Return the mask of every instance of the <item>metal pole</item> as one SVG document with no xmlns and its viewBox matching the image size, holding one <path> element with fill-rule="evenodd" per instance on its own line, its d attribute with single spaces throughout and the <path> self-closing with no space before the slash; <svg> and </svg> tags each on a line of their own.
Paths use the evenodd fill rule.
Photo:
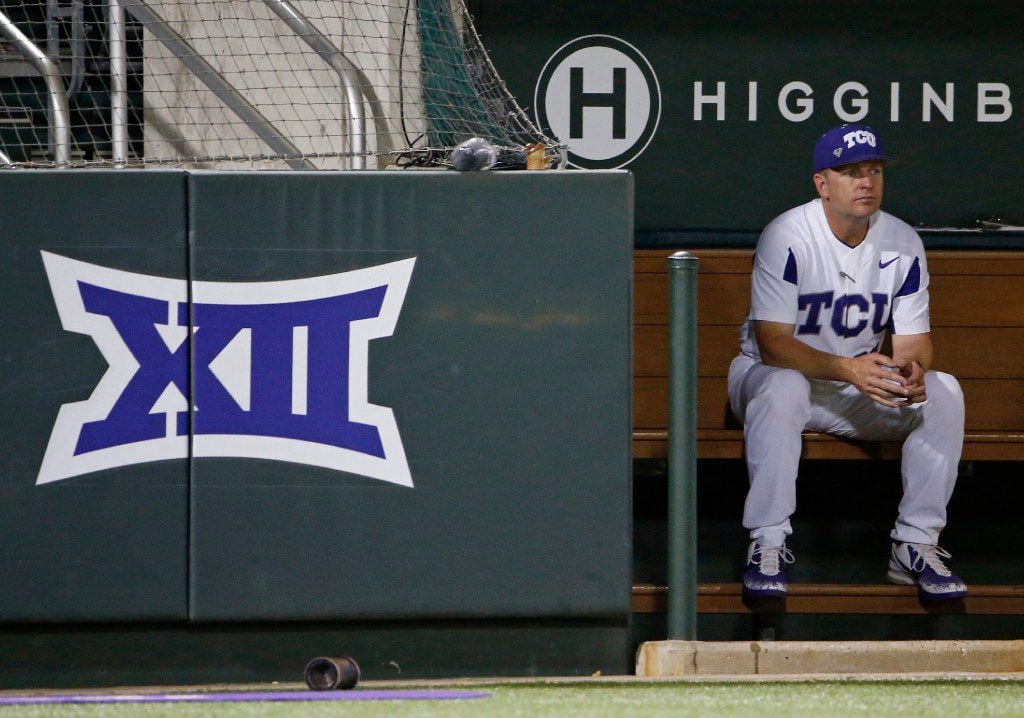
<svg viewBox="0 0 1024 718">
<path fill-rule="evenodd" d="M 14 167 L 13 163 L 7 155 L 0 149 L 0 165 L 8 167 Z"/>
<path fill-rule="evenodd" d="M 346 96 L 346 104 L 349 121 L 349 147 L 351 152 L 350 169 L 365 169 L 365 149 L 366 126 L 361 92 L 366 95 L 371 104 L 379 107 L 379 102 L 372 87 L 363 74 L 326 36 L 303 16 L 296 9 L 288 0 L 264 0 L 265 4 L 295 32 L 325 62 L 337 72 Z M 375 115 L 381 116 L 378 108 Z"/>
<path fill-rule="evenodd" d="M 303 153 L 273 127 L 268 120 L 224 79 L 222 75 L 194 50 L 190 44 L 170 27 L 165 21 L 142 0 L 121 0 L 124 7 L 131 14 L 160 42 L 257 135 L 274 153 L 292 157 L 284 161 L 294 169 L 317 169 L 308 159 L 299 159 Z"/>
<path fill-rule="evenodd" d="M 697 359 L 697 276 L 699 260 L 688 252 L 678 252 L 669 257 L 669 311 L 670 333 L 669 380 L 668 547 L 668 639 L 696 640 L 697 535 L 696 505 Z"/>
<path fill-rule="evenodd" d="M 16 46 L 20 52 L 44 78 L 48 89 L 50 111 L 53 119 L 52 131 L 53 135 L 55 164 L 59 167 L 67 166 L 70 160 L 70 115 L 62 79 L 58 68 L 27 36 L 23 34 L 4 12 L 0 11 L 0 33 Z"/>
<path fill-rule="evenodd" d="M 108 21 L 111 82 L 111 146 L 113 163 L 117 167 L 124 167 L 128 161 L 127 115 L 128 96 L 127 91 L 127 65 L 125 31 L 125 15 L 123 7 L 118 0 L 110 0 Z"/>
</svg>

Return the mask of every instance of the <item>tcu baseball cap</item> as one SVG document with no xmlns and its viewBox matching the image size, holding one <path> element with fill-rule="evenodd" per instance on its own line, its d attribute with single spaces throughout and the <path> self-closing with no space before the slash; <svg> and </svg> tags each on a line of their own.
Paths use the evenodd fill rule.
<svg viewBox="0 0 1024 718">
<path fill-rule="evenodd" d="M 855 124 L 845 124 L 828 130 L 817 142 L 814 149 L 814 172 L 847 164 L 871 159 L 888 160 L 883 148 L 881 139 L 877 132 L 867 125 Z"/>
</svg>

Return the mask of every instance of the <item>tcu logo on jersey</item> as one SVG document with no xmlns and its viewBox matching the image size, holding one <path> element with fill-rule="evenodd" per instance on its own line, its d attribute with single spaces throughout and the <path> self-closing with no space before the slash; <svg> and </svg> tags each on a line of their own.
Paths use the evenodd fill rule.
<svg viewBox="0 0 1024 718">
<path fill-rule="evenodd" d="M 872 147 L 876 147 L 877 141 L 875 135 L 869 131 L 863 130 L 856 130 L 843 135 L 843 140 L 847 143 L 846 148 L 852 148 L 857 144 L 867 144 Z"/>
<path fill-rule="evenodd" d="M 838 337 L 851 338 L 860 335 L 869 324 L 869 316 L 873 334 L 878 334 L 885 328 L 888 321 L 887 310 L 889 303 L 889 295 L 881 293 L 872 293 L 870 299 L 859 294 L 848 294 L 835 299 L 832 291 L 816 293 L 802 294 L 798 296 L 798 310 L 807 312 L 803 323 L 797 327 L 797 335 L 820 334 L 822 327 L 822 310 L 831 309 L 830 327 Z"/>
<path fill-rule="evenodd" d="M 412 481 L 392 409 L 368 403 L 368 342 L 393 334 L 416 258 L 344 273 L 298 280 L 250 283 L 192 282 L 120 271 L 41 252 L 63 328 L 91 336 L 109 366 L 88 400 L 61 406 L 37 480 L 38 485 L 110 468 L 152 461 L 188 457 L 191 434 L 192 456 L 261 458 L 319 466 L 412 487 Z"/>
</svg>

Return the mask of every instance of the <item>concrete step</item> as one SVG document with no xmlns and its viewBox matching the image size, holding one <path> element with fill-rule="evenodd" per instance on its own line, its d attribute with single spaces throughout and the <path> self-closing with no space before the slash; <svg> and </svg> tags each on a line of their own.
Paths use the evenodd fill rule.
<svg viewBox="0 0 1024 718">
<path fill-rule="evenodd" d="M 784 641 L 716 642 L 668 640 L 642 643 L 638 651 L 636 677 L 677 677 L 691 675 L 879 674 L 966 673 L 1004 673 L 1024 671 L 1024 640 L 856 641 Z"/>
</svg>

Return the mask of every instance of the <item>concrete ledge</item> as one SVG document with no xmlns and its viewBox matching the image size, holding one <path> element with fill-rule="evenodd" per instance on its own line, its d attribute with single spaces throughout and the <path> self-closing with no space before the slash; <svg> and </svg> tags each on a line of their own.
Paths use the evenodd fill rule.
<svg viewBox="0 0 1024 718">
<path fill-rule="evenodd" d="M 638 650 L 636 677 L 676 677 L 690 675 L 878 674 L 933 673 L 1003 673 L 1024 671 L 1024 640 L 991 641 L 971 640 L 907 641 L 819 641 L 708 642 L 670 640 L 643 643 Z"/>
</svg>

